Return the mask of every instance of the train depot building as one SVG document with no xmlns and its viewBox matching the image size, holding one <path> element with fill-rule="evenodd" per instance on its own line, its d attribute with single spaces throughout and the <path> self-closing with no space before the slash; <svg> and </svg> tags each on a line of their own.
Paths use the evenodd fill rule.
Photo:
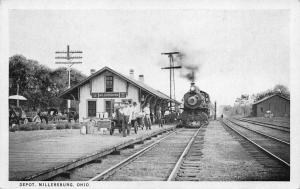
<svg viewBox="0 0 300 189">
<path fill-rule="evenodd" d="M 90 118 L 99 118 L 106 114 L 110 118 L 119 105 L 127 101 L 130 103 L 135 102 L 140 109 L 144 108 L 147 103 L 149 103 L 151 112 L 155 114 L 159 106 L 164 112 L 169 108 L 168 105 L 171 101 L 174 106 L 174 109 L 179 107 L 180 103 L 178 101 L 171 99 L 165 94 L 145 84 L 143 75 L 139 75 L 138 79 L 134 79 L 134 71 L 130 70 L 129 76 L 124 75 L 108 67 L 104 67 L 98 71 L 93 73 L 88 77 L 76 85 L 68 89 L 61 94 L 60 97 L 66 99 L 79 101 L 79 120 Z"/>
<path fill-rule="evenodd" d="M 271 115 L 272 113 L 274 117 L 289 117 L 290 115 L 290 99 L 287 98 L 279 94 L 276 94 L 269 96 L 262 99 L 258 101 L 253 103 L 252 108 L 253 112 L 253 116 L 262 117 L 268 112 L 266 111 L 271 111 Z"/>
</svg>

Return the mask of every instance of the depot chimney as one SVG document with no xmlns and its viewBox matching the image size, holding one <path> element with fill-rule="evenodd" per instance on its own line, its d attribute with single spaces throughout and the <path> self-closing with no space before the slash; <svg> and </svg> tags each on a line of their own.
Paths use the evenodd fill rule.
<svg viewBox="0 0 300 189">
<path fill-rule="evenodd" d="M 144 83 L 144 75 L 139 75 L 139 81 L 143 83 Z"/>
<path fill-rule="evenodd" d="M 134 70 L 132 69 L 129 70 L 129 75 L 131 79 L 134 79 Z"/>
<path fill-rule="evenodd" d="M 92 75 L 97 71 L 95 69 L 90 69 L 90 75 Z"/>
</svg>

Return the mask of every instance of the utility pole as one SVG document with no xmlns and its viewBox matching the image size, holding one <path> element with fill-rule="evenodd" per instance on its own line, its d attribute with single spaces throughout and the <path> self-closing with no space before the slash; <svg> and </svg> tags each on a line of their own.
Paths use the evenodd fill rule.
<svg viewBox="0 0 300 189">
<path fill-rule="evenodd" d="M 215 111 L 214 120 L 216 120 L 217 112 L 216 100 L 214 105 L 215 107 Z"/>
<path fill-rule="evenodd" d="M 68 65 L 67 69 L 68 73 L 68 88 L 71 88 L 71 81 L 70 77 L 71 73 L 71 67 L 75 64 L 80 64 L 83 62 L 79 61 L 71 61 L 74 60 L 81 60 L 82 58 L 82 51 L 70 51 L 70 48 L 68 44 L 67 46 L 67 50 L 65 51 L 56 51 L 55 54 L 58 55 L 54 58 L 57 60 L 62 60 L 60 61 L 54 62 L 57 64 L 64 64 Z M 68 113 L 69 113 L 71 106 L 70 100 L 68 100 Z M 58 56 L 61 54 L 62 54 L 62 56 Z M 78 55 L 80 56 L 75 56 Z"/>
<path fill-rule="evenodd" d="M 183 67 L 179 66 L 174 66 L 173 55 L 178 54 L 180 53 L 178 52 L 169 52 L 165 53 L 160 53 L 163 55 L 167 55 L 169 58 L 169 67 L 164 67 L 160 69 L 169 69 L 170 71 L 170 112 L 172 112 L 172 104 L 171 100 L 174 99 L 175 101 L 175 80 L 174 71 L 175 69 L 179 69 Z M 172 92 L 173 89 L 173 94 Z"/>
<path fill-rule="evenodd" d="M 20 76 L 17 81 L 17 95 L 19 95 L 19 88 Z M 19 99 L 17 99 L 17 107 L 19 107 Z"/>
</svg>

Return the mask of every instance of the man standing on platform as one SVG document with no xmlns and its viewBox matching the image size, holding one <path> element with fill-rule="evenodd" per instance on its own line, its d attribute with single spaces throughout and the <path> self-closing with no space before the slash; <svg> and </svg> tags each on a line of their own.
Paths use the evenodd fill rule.
<svg viewBox="0 0 300 189">
<path fill-rule="evenodd" d="M 127 130 L 127 135 L 131 134 L 130 133 L 131 125 L 132 114 L 132 110 L 129 106 L 129 103 L 127 102 L 125 102 L 125 106 L 122 111 L 124 116 L 123 115 L 123 120 L 122 127 L 123 137 L 126 137 L 126 132 Z"/>
<path fill-rule="evenodd" d="M 151 126 L 150 111 L 150 105 L 151 104 L 147 103 L 145 108 L 143 110 L 145 114 L 146 128 L 147 130 L 149 128 L 151 131 Z"/>
<path fill-rule="evenodd" d="M 136 133 L 137 133 L 137 129 L 138 121 L 137 117 L 138 119 L 139 110 L 137 106 L 137 103 L 135 102 L 133 102 L 133 106 L 131 107 L 132 109 L 132 116 L 131 123 L 132 127 L 134 127 Z"/>
<path fill-rule="evenodd" d="M 157 116 L 159 127 L 163 127 L 162 120 L 162 116 L 161 107 L 158 107 Z"/>
</svg>

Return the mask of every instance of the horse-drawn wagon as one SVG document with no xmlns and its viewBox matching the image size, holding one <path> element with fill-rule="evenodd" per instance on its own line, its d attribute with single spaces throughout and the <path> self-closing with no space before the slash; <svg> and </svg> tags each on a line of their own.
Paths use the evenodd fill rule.
<svg viewBox="0 0 300 189">
<path fill-rule="evenodd" d="M 118 129 L 119 133 L 122 133 L 123 131 L 123 135 L 126 131 L 127 132 L 127 136 L 128 134 L 129 136 L 130 132 L 132 126 L 130 122 L 129 124 L 129 127 L 126 128 L 125 123 L 126 119 L 125 121 L 124 115 L 120 113 L 120 109 L 118 107 L 115 112 L 115 116 L 112 117 L 112 122 L 110 130 L 110 134 L 112 135 L 113 134 L 115 129 Z M 135 120 L 133 123 L 134 132 L 137 134 L 138 128 L 138 124 Z"/>
</svg>

